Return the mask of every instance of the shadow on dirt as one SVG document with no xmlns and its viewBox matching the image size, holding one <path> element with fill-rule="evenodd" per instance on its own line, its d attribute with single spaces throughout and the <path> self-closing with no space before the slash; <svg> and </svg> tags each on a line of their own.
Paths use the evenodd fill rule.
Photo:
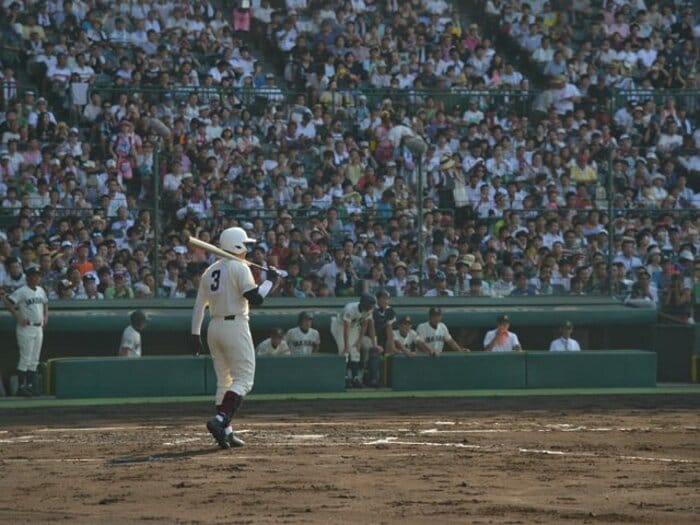
<svg viewBox="0 0 700 525">
<path fill-rule="evenodd" d="M 214 448 L 210 447 L 210 448 L 194 450 L 189 450 L 141 456 L 127 456 L 115 458 L 107 461 L 107 465 L 117 465 L 124 464 L 143 463 L 165 461 L 175 461 L 194 457 L 220 453 L 221 449 Z"/>
</svg>

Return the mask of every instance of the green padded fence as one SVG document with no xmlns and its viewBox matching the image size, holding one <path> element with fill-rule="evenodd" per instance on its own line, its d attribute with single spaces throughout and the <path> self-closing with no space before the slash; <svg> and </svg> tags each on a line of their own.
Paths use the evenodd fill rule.
<svg viewBox="0 0 700 525">
<path fill-rule="evenodd" d="M 256 363 L 255 381 L 252 393 L 279 393 L 342 392 L 345 388 L 345 359 L 337 355 L 313 355 L 309 356 L 266 356 L 257 358 Z M 216 391 L 216 379 L 211 359 L 206 359 L 205 392 L 213 395 Z"/>
<path fill-rule="evenodd" d="M 393 390 L 441 390 L 523 388 L 586 388 L 609 387 L 650 387 L 656 385 L 656 353 L 634 350 L 556 353 L 552 352 L 444 354 L 438 357 L 420 356 L 413 358 L 397 356 L 391 357 L 390 378 Z"/>
<path fill-rule="evenodd" d="M 588 388 L 611 387 L 651 387 L 656 385 L 656 365 L 657 359 L 655 353 L 631 350 L 619 351 L 566 352 L 526 352 L 527 388 L 574 388 L 583 387 Z"/>
<path fill-rule="evenodd" d="M 391 385 L 394 390 L 450 390 L 475 389 L 526 388 L 525 353 L 481 353 L 457 354 L 444 353 L 437 357 L 422 355 L 411 358 L 403 356 L 392 356 L 390 371 Z"/>
<path fill-rule="evenodd" d="M 191 356 L 153 356 L 134 359 L 116 357 L 98 358 L 62 358 L 49 361 L 50 387 L 58 398 L 90 398 L 113 397 L 184 396 L 214 394 L 216 390 L 216 381 L 210 356 L 195 357 Z M 339 392 L 344 391 L 345 359 L 336 355 L 261 357 L 256 361 L 255 393 L 284 393 Z"/>
<path fill-rule="evenodd" d="M 57 359 L 50 362 L 53 385 L 56 397 L 61 398 L 128 397 L 143 396 L 186 396 L 203 394 L 205 381 L 204 360 L 189 356 L 160 356 L 134 359 L 117 357 L 97 358 L 73 358 Z"/>
<path fill-rule="evenodd" d="M 656 384 L 656 353 L 624 349 L 620 351 L 596 351 L 576 353 L 527 352 L 515 353 L 477 353 L 465 354 L 445 353 L 438 357 L 422 355 L 412 358 L 397 356 L 391 357 L 390 378 L 392 388 L 397 391 L 550 388 L 651 387 Z M 217 387 L 210 356 L 161 356 L 136 359 L 118 358 L 63 358 L 50 361 L 48 369 L 55 394 L 58 398 L 88 398 L 213 395 Z M 343 357 L 335 355 L 262 357 L 257 360 L 254 393 L 264 394 L 342 392 L 344 388 L 345 362 Z"/>
</svg>

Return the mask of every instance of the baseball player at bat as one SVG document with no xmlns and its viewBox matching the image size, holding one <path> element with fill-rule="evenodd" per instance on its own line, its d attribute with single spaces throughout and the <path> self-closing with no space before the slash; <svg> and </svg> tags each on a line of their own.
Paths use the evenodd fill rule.
<svg viewBox="0 0 700 525">
<path fill-rule="evenodd" d="M 346 376 L 346 386 L 362 387 L 362 355 L 373 349 L 381 353 L 382 349 L 378 345 L 374 327 L 373 312 L 376 300 L 373 294 L 362 294 L 358 302 L 348 303 L 343 309 L 341 315 L 331 317 L 331 332 L 336 342 L 339 354 L 346 356 L 347 367 Z"/>
<path fill-rule="evenodd" d="M 289 348 L 292 355 L 308 355 L 318 352 L 320 347 L 320 334 L 316 329 L 312 328 L 313 316 L 310 312 L 302 311 L 298 317 L 298 326 L 288 330 L 285 336 L 285 340 Z"/>
<path fill-rule="evenodd" d="M 233 227 L 223 231 L 219 240 L 220 248 L 236 257 L 232 259 L 221 259 L 209 266 L 202 275 L 191 322 L 191 342 L 194 353 L 198 355 L 202 349 L 200 333 L 205 310 L 209 308 L 211 320 L 209 324 L 207 339 L 217 380 L 216 405 L 216 415 L 207 422 L 207 428 L 222 449 L 244 445 L 243 441 L 236 437 L 231 426 L 231 420 L 241 405 L 246 394 L 252 389 L 255 371 L 255 350 L 249 326 L 249 308 L 262 305 L 265 296 L 280 283 L 274 267 L 268 268 L 267 280 L 258 286 L 248 265 L 243 262 L 250 246 L 254 242 L 241 227 Z"/>
<path fill-rule="evenodd" d="M 19 380 L 18 394 L 29 397 L 33 395 L 34 377 L 39 361 L 43 339 L 43 330 L 48 322 L 48 297 L 44 290 L 39 284 L 42 277 L 39 268 L 31 267 L 26 270 L 26 284 L 21 286 L 8 296 L 3 287 L 0 287 L 0 297 L 8 310 L 16 320 L 16 334 L 19 350 L 19 362 L 17 367 Z"/>
</svg>

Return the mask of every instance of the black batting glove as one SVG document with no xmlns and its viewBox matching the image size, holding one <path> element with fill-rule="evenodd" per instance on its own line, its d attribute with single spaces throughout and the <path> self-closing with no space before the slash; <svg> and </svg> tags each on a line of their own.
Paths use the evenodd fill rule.
<svg viewBox="0 0 700 525">
<path fill-rule="evenodd" d="M 194 356 L 198 356 L 203 352 L 203 348 L 200 335 L 190 334 L 189 339 L 191 349 Z"/>
<path fill-rule="evenodd" d="M 267 280 L 274 282 L 275 281 L 279 278 L 279 275 L 277 271 L 277 268 L 273 266 L 268 266 L 266 273 L 267 273 Z"/>
</svg>

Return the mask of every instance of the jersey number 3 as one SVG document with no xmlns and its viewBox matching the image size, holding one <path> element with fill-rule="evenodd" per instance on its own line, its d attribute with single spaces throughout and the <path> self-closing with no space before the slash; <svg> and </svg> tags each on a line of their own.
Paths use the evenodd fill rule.
<svg viewBox="0 0 700 525">
<path fill-rule="evenodd" d="M 214 292 L 218 290 L 220 285 L 220 276 L 221 272 L 220 270 L 216 270 L 212 272 L 211 276 L 213 280 L 213 281 L 210 287 L 212 292 Z"/>
</svg>

